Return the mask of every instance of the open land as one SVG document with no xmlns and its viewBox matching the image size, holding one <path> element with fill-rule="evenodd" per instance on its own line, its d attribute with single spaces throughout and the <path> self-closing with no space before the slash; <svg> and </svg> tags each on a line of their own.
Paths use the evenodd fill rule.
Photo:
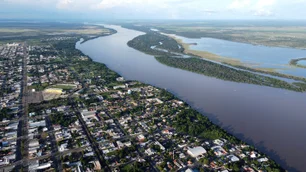
<svg viewBox="0 0 306 172">
<path fill-rule="evenodd" d="M 22 41 L 26 40 L 28 44 L 38 44 L 38 43 L 42 44 L 45 43 L 36 38 L 43 38 L 48 40 L 48 38 L 52 40 L 56 36 L 62 36 L 61 39 L 67 39 L 72 36 L 82 36 L 83 39 L 87 40 L 99 36 L 108 35 L 114 33 L 114 30 L 106 29 L 104 27 L 96 25 L 83 25 L 71 23 L 16 23 L 2 23 L 0 30 L 0 43 L 8 43 Z M 68 37 L 64 36 L 67 35 Z"/>
<path fill-rule="evenodd" d="M 175 24 L 171 23 L 169 24 L 159 23 L 149 25 L 161 31 L 167 33 L 192 38 L 197 38 L 206 37 L 220 39 L 237 42 L 247 43 L 257 45 L 271 46 L 278 47 L 289 47 L 302 49 L 306 49 L 306 27 L 302 24 L 298 23 L 294 23 L 287 25 L 277 22 L 269 21 L 258 23 L 247 22 L 240 22 L 235 22 L 224 24 L 217 23 L 211 22 L 199 22 L 180 24 Z"/>
</svg>

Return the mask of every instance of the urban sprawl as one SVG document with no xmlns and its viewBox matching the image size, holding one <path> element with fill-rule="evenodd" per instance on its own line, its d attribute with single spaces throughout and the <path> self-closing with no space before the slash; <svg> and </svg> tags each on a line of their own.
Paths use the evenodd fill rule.
<svg viewBox="0 0 306 172">
<path fill-rule="evenodd" d="M 284 171 L 275 162 L 254 148 L 239 140 L 211 122 L 205 117 L 165 90 L 135 81 L 129 81 L 109 69 L 105 65 L 94 62 L 74 47 L 79 37 L 59 36 L 51 39 L 40 39 L 37 44 L 30 44 L 26 42 L 14 43 L 0 45 L 0 128 L 0 170 L 5 171 L 114 171 L 218 171 L 222 172 L 237 171 Z"/>
</svg>

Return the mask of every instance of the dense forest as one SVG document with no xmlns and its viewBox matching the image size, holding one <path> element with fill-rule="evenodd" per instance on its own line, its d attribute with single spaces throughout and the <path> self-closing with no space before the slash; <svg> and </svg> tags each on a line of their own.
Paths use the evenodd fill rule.
<svg viewBox="0 0 306 172">
<path fill-rule="evenodd" d="M 173 52 L 182 53 L 184 50 L 178 46 L 178 43 L 173 39 L 167 36 L 159 34 L 160 33 L 154 32 L 150 32 L 146 34 L 139 36 L 132 40 L 128 42 L 128 46 L 133 47 L 133 48 L 138 47 L 135 49 L 154 55 L 163 55 L 167 54 L 171 55 L 172 54 L 168 53 L 154 49 L 150 48 L 153 46 L 156 46 L 156 48 L 159 48 L 171 51 Z"/>
<path fill-rule="evenodd" d="M 177 131 L 189 134 L 189 135 L 194 136 L 200 137 L 204 139 L 208 139 L 211 140 L 217 139 L 224 138 L 236 144 L 241 143 L 241 141 L 229 134 L 227 132 L 216 125 L 215 125 L 206 117 L 196 111 L 192 109 L 185 109 L 183 110 L 177 114 L 176 118 L 174 119 L 173 126 Z"/>
<path fill-rule="evenodd" d="M 270 71 L 264 71 L 259 69 L 255 69 L 250 67 L 247 67 L 239 65 L 235 65 L 227 63 L 222 63 L 224 64 L 236 67 L 237 68 L 238 68 L 254 72 L 262 73 L 270 75 L 284 78 L 293 79 L 293 80 L 306 82 L 306 78 L 290 75 L 288 75 L 276 72 Z"/>
<path fill-rule="evenodd" d="M 161 56 L 157 56 L 156 58 L 159 62 L 169 66 L 186 70 L 202 74 L 213 77 L 219 78 L 225 80 L 237 82 L 261 85 L 279 88 L 283 88 L 296 91 L 305 91 L 306 89 L 297 85 L 293 85 L 281 80 L 252 73 L 231 68 L 218 64 L 208 61 L 203 60 L 198 58 L 180 58 Z"/>
</svg>

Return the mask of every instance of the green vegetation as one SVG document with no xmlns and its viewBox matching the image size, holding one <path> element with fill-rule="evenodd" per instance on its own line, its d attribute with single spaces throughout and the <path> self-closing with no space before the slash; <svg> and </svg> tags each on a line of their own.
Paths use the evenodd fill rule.
<svg viewBox="0 0 306 172">
<path fill-rule="evenodd" d="M 165 33 L 174 34 L 186 37 L 193 38 L 199 38 L 204 37 L 213 38 L 232 41 L 252 44 L 270 46 L 287 47 L 306 49 L 306 32 L 304 26 L 298 23 L 286 23 L 274 21 L 265 22 L 251 21 L 247 22 L 243 21 L 233 21 L 229 22 L 215 21 L 210 21 L 208 22 L 191 22 L 181 23 L 163 23 L 149 24 L 137 23 L 140 25 L 142 24 L 142 27 L 152 28 L 156 28 Z"/>
<path fill-rule="evenodd" d="M 155 58 L 161 63 L 169 66 L 186 70 L 225 80 L 230 81 L 252 84 L 260 85 L 278 88 L 282 88 L 295 91 L 305 91 L 306 89 L 302 84 L 296 84 L 294 85 L 281 80 L 249 72 L 235 69 L 216 63 L 195 57 L 191 58 L 181 58 L 171 57 L 169 53 L 152 49 L 151 46 L 152 46 L 159 45 L 159 47 L 160 48 L 172 51 L 173 52 L 182 52 L 183 50 L 179 48 L 178 43 L 173 39 L 158 33 L 148 32 L 147 34 L 139 36 L 128 42 L 128 45 L 140 51 L 156 56 Z M 298 77 L 291 77 L 294 79 L 304 80 Z M 164 42 L 161 46 L 158 42 Z M 253 71 L 260 72 L 255 70 Z"/>
<path fill-rule="evenodd" d="M 149 167 L 149 164 L 146 162 L 141 163 L 139 162 L 133 162 L 133 163 L 126 165 L 120 168 L 120 171 L 125 172 L 140 172 L 147 171 Z"/>
<path fill-rule="evenodd" d="M 174 118 L 173 126 L 177 131 L 185 133 L 192 136 L 198 137 L 203 139 L 207 139 L 211 140 L 223 138 L 227 139 L 230 142 L 236 144 L 245 144 L 240 140 L 228 133 L 226 131 L 215 125 L 206 117 L 202 115 L 196 111 L 192 109 L 185 109 L 178 113 L 175 119 Z M 253 163 L 257 164 L 259 163 L 255 160 L 250 158 L 247 158 L 243 160 L 245 161 L 239 161 L 241 162 L 227 164 L 228 169 L 229 168 L 234 169 L 234 171 L 240 171 L 236 169 L 238 169 L 247 164 L 253 164 Z M 282 168 L 277 164 L 273 161 L 269 161 L 269 166 L 263 167 L 267 171 L 281 171 Z M 204 164 L 208 164 L 210 160 L 211 159 L 203 158 L 203 159 L 199 161 Z M 253 147 L 247 147 L 248 151 L 258 151 Z"/>
<path fill-rule="evenodd" d="M 72 84 L 56 84 L 58 85 L 53 85 L 49 87 L 52 88 L 59 88 L 65 90 L 70 90 L 76 88 L 76 86 Z"/>
<path fill-rule="evenodd" d="M 178 68 L 198 73 L 213 77 L 219 78 L 225 80 L 237 82 L 261 85 L 272 87 L 281 88 L 297 91 L 305 91 L 306 89 L 303 87 L 297 87 L 284 81 L 273 78 L 255 74 L 249 72 L 243 71 L 238 70 L 221 65 L 211 62 L 207 61 L 197 58 L 180 58 L 160 56 L 155 57 L 159 62 L 169 66 Z"/>
<path fill-rule="evenodd" d="M 202 137 L 203 138 L 212 140 L 217 139 L 224 138 L 234 143 L 240 143 L 241 141 L 226 132 L 226 131 L 215 125 L 206 117 L 196 111 L 192 109 L 186 109 L 177 114 L 177 115 L 173 123 L 174 129 L 175 127 L 177 131 L 182 132 L 188 134 L 192 136 Z"/>
<path fill-rule="evenodd" d="M 33 84 L 30 86 L 29 87 L 30 91 L 31 89 L 35 89 L 35 91 L 42 91 L 48 87 L 48 83 L 39 83 L 41 82 Z"/>
<path fill-rule="evenodd" d="M 14 42 L 27 41 L 28 43 L 38 45 L 45 43 L 40 40 L 52 39 L 56 36 L 76 37 L 76 36 L 84 38 L 84 41 L 101 36 L 113 34 L 114 30 L 107 29 L 102 26 L 94 25 L 83 25 L 71 23 L 30 23 L 24 22 L 26 23 L 20 22 L 5 22 L 1 24 L 0 33 L 0 43 Z"/>
<path fill-rule="evenodd" d="M 14 113 L 10 113 L 13 111 L 11 109 L 7 108 L 2 108 L 0 111 L 0 121 L 2 121 L 4 119 L 10 120 L 10 119 L 14 118 L 15 114 L 14 116 Z"/>
<path fill-rule="evenodd" d="M 183 53 L 183 49 L 180 48 L 175 40 L 167 36 L 154 32 L 150 32 L 145 35 L 136 37 L 136 38 L 128 42 L 128 46 L 133 47 L 137 47 L 137 49 L 143 52 L 145 52 L 152 55 L 159 55 L 170 54 L 168 53 L 156 50 L 151 48 L 151 46 L 156 46 L 156 48 L 160 48 L 172 51 L 173 52 Z M 159 44 L 162 43 L 162 45 Z"/>
<path fill-rule="evenodd" d="M 71 115 L 67 114 L 69 115 L 62 113 L 54 113 L 53 115 L 52 113 L 50 117 L 53 124 L 58 124 L 64 127 L 68 127 L 68 126 L 73 123 L 78 119 L 75 117 L 71 117 Z"/>
<path fill-rule="evenodd" d="M 43 109 L 48 109 L 54 107 L 70 105 L 68 100 L 66 99 L 53 99 L 55 100 L 45 101 L 44 101 L 40 103 L 33 104 L 29 104 L 29 112 L 41 113 L 39 112 Z"/>
<path fill-rule="evenodd" d="M 306 83 L 298 82 L 294 82 L 293 84 L 297 86 L 298 87 L 299 87 L 304 90 L 306 90 Z"/>
<path fill-rule="evenodd" d="M 274 76 L 285 78 L 292 79 L 297 81 L 301 81 L 306 82 L 306 78 L 300 77 L 289 75 L 284 74 L 271 71 L 268 71 L 257 69 L 252 68 L 243 66 L 230 64 L 226 63 L 223 64 L 225 64 L 233 66 L 237 68 L 238 68 L 254 72 L 262 73 L 267 74 Z"/>
<path fill-rule="evenodd" d="M 306 66 L 304 65 L 298 64 L 299 61 L 306 60 L 306 58 L 301 58 L 297 59 L 293 59 L 290 61 L 290 65 L 302 68 L 306 68 Z"/>
</svg>

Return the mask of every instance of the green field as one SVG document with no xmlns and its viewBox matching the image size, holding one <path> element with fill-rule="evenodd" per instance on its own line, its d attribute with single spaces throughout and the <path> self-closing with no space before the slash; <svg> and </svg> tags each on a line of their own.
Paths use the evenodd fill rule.
<svg viewBox="0 0 306 172">
<path fill-rule="evenodd" d="M 3 23 L 0 27 L 0 43 L 15 42 L 21 42 L 27 40 L 27 43 L 38 44 L 42 43 L 37 38 L 45 39 L 57 37 L 62 36 L 60 37 L 69 36 L 81 36 L 87 39 L 91 37 L 95 37 L 110 34 L 115 31 L 102 27 L 104 26 L 90 25 L 77 24 L 69 23 L 39 23 L 35 24 L 21 23 Z"/>
</svg>

